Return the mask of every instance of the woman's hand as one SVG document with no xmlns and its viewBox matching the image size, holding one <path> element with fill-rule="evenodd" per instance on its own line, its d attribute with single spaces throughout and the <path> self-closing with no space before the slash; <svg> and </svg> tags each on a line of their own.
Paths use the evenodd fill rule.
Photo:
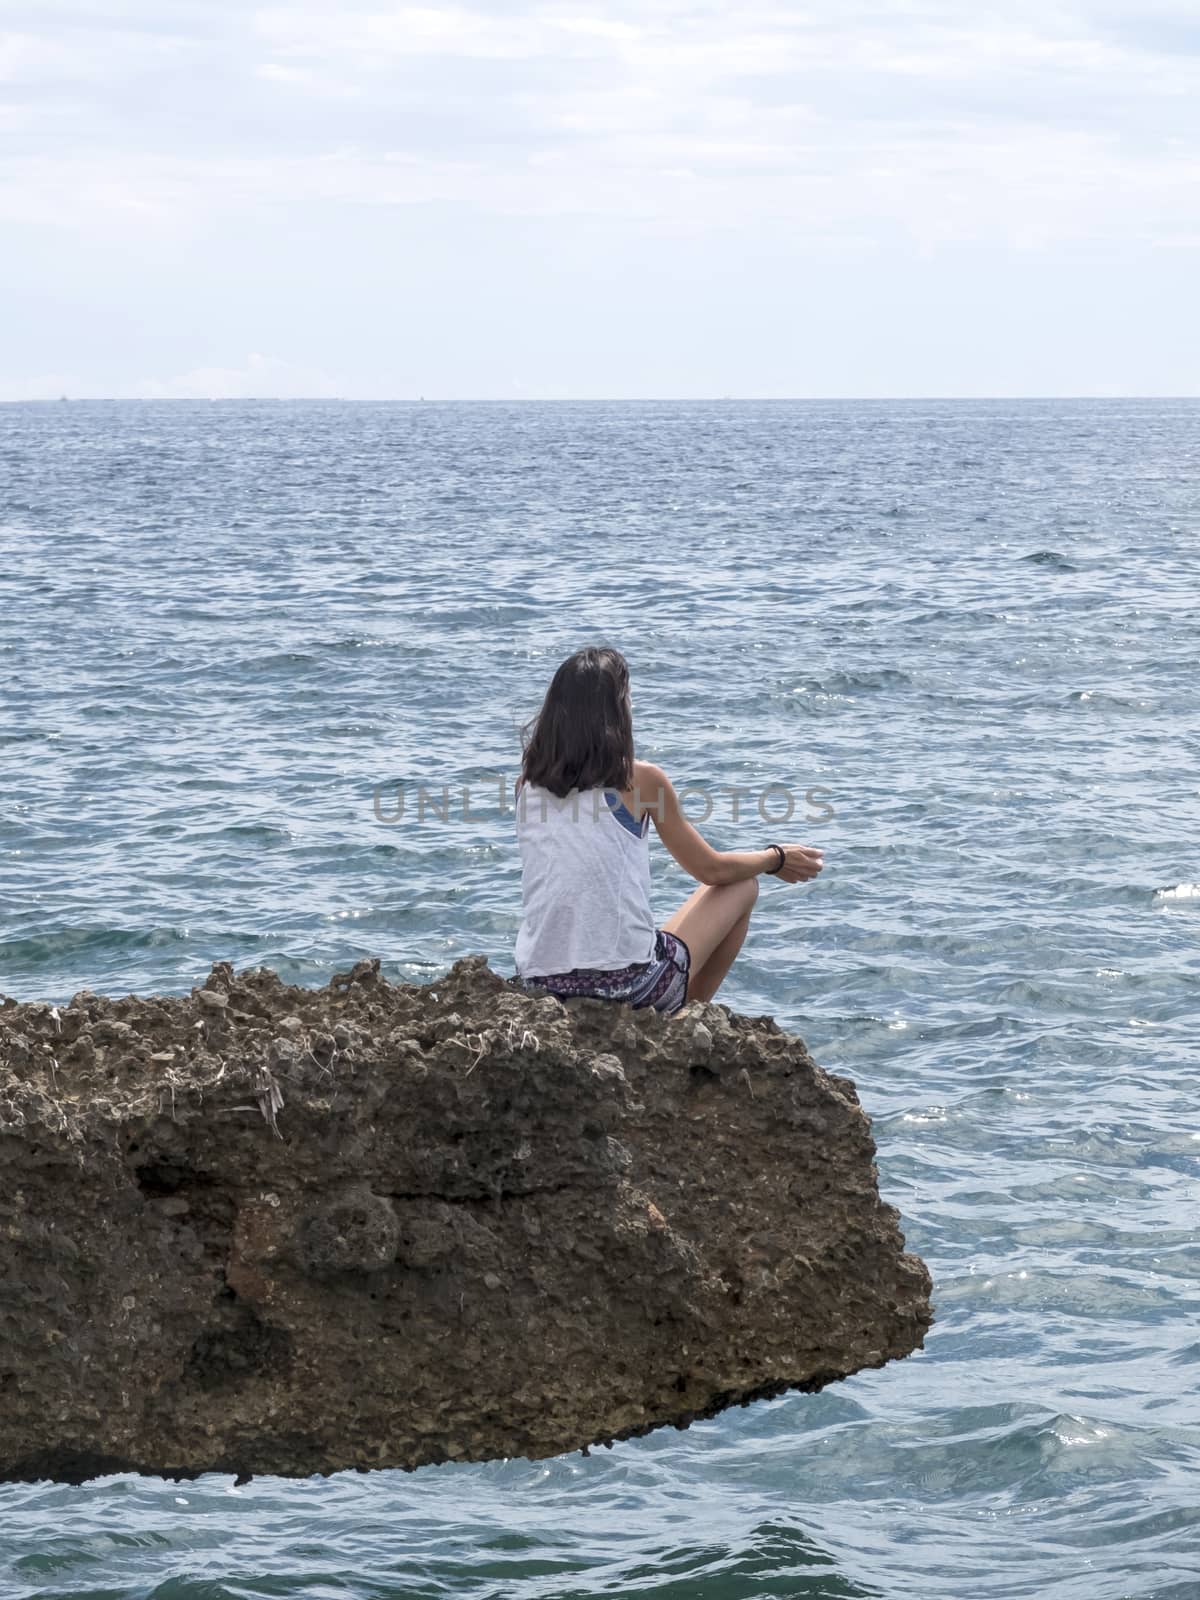
<svg viewBox="0 0 1200 1600">
<path fill-rule="evenodd" d="M 820 848 L 807 847 L 797 844 L 780 846 L 785 852 L 785 860 L 783 866 L 776 872 L 769 874 L 790 883 L 809 881 L 817 876 L 823 867 L 823 853 Z"/>
</svg>

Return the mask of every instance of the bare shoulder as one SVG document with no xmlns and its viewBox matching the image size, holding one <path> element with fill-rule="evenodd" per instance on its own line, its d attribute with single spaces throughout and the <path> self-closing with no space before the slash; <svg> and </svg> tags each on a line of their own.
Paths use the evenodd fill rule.
<svg viewBox="0 0 1200 1600">
<path fill-rule="evenodd" d="M 664 770 L 656 764 L 635 759 L 633 766 L 633 797 L 636 803 L 636 814 L 640 815 L 647 810 L 657 819 L 662 816 L 667 798 L 672 792 L 671 782 Z"/>
<path fill-rule="evenodd" d="M 638 787 L 645 789 L 664 787 L 670 782 L 664 770 L 658 765 L 638 759 L 633 762 L 634 782 Z"/>
</svg>

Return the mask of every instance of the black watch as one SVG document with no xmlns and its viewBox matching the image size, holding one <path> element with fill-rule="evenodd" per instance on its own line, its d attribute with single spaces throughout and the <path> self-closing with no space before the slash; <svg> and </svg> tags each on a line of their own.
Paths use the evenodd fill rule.
<svg viewBox="0 0 1200 1600">
<path fill-rule="evenodd" d="M 767 869 L 768 873 L 774 875 L 780 873 L 786 862 L 786 853 L 784 847 L 777 843 L 770 843 L 765 847 L 777 851 L 779 858 L 777 864 L 772 868 Z"/>
</svg>

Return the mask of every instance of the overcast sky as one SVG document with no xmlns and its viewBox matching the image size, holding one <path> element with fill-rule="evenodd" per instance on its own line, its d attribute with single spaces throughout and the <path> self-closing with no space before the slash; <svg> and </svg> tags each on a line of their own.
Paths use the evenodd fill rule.
<svg viewBox="0 0 1200 1600">
<path fill-rule="evenodd" d="M 1200 394 L 1200 12 L 1194 0 L 811 1 L 611 0 L 416 6 L 183 0 L 0 0 L 0 397 L 321 395 L 370 398 Z"/>
</svg>

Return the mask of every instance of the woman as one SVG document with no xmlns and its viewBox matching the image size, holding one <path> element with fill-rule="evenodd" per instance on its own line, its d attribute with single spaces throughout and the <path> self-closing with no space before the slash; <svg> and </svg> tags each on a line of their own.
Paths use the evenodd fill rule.
<svg viewBox="0 0 1200 1600">
<path fill-rule="evenodd" d="M 728 852 L 714 850 L 684 816 L 674 787 L 660 767 L 634 758 L 629 672 L 622 654 L 610 648 L 586 648 L 568 658 L 557 668 L 539 714 L 524 730 L 521 772 L 517 786 L 517 831 L 522 860 L 522 919 L 515 948 L 516 978 L 524 986 L 560 995 L 592 995 L 673 1013 L 689 1000 L 712 1000 L 744 941 L 758 890 L 757 877 L 766 871 L 790 883 L 814 879 L 823 866 L 821 850 L 794 844 Z M 661 928 L 656 927 L 649 904 L 649 819 L 673 857 L 701 885 Z"/>
</svg>

